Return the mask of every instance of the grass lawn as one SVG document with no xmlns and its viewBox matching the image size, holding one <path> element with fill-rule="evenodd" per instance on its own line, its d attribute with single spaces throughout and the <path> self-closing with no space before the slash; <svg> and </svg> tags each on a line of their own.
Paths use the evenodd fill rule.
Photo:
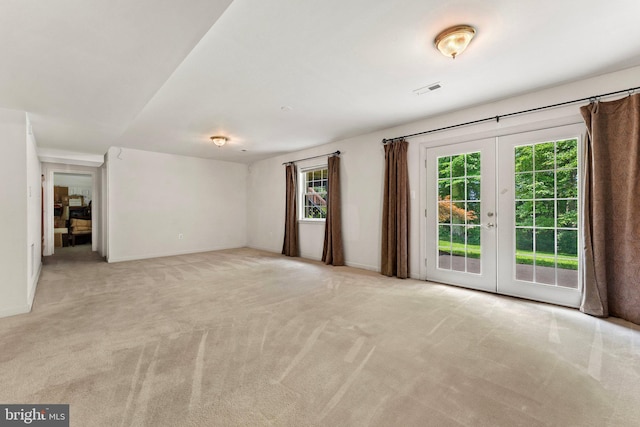
<svg viewBox="0 0 640 427">
<path fill-rule="evenodd" d="M 442 253 L 450 253 L 456 256 L 465 256 L 465 245 L 460 243 L 451 243 L 447 241 L 439 241 L 439 251 Z M 562 254 L 558 254 L 557 259 L 557 267 L 563 269 L 578 270 L 578 260 L 577 256 Z M 541 266 L 554 267 L 556 260 L 554 253 L 548 253 L 536 252 L 535 257 L 536 265 Z M 516 250 L 516 261 L 518 264 L 533 265 L 534 261 L 534 252 L 528 251 Z M 467 245 L 466 250 L 467 257 L 472 258 L 480 258 L 480 245 Z"/>
</svg>

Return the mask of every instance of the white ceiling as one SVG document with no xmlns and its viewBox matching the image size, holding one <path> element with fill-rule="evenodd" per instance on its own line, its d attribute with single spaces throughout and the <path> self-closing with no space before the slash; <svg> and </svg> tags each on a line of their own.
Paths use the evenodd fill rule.
<svg viewBox="0 0 640 427">
<path fill-rule="evenodd" d="M 280 153 L 305 148 L 570 81 L 640 65 L 640 2 L 636 0 L 530 0 L 393 0 L 335 0 L 313 1 L 285 0 L 163 0 L 109 1 L 93 0 L 0 0 L 0 107 L 29 111 L 39 147 L 102 154 L 110 145 L 234 161 L 248 162 Z M 447 59 L 433 48 L 432 40 L 440 30 L 462 22 L 476 26 L 478 33 L 468 50 L 456 60 Z M 218 149 L 207 139 L 217 133 L 231 137 L 229 145 Z M 417 97 L 413 90 L 438 81 L 443 89 Z"/>
</svg>

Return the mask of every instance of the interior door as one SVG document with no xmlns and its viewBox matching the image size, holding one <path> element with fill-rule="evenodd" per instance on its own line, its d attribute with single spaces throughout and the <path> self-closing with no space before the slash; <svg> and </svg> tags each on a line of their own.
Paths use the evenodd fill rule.
<svg viewBox="0 0 640 427">
<path fill-rule="evenodd" d="M 497 217 L 495 207 L 495 139 L 482 140 L 432 148 L 427 150 L 427 231 L 427 276 L 428 280 L 468 287 L 492 292 L 496 292 L 496 239 Z"/>
<path fill-rule="evenodd" d="M 584 125 L 572 125 L 502 137 L 498 140 L 498 180 L 500 223 L 498 231 L 498 267 L 498 292 L 509 295 L 574 307 L 579 305 L 582 291 L 580 281 L 581 261 L 577 251 L 581 246 L 580 219 L 580 163 Z"/>
</svg>

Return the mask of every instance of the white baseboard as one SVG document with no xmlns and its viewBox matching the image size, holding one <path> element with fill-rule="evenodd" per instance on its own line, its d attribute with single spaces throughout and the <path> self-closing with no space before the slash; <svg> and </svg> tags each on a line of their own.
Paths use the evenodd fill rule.
<svg viewBox="0 0 640 427">
<path fill-rule="evenodd" d="M 31 308 L 28 304 L 23 306 L 15 307 L 0 310 L 0 318 L 14 316 L 14 315 L 25 314 L 30 312 Z"/>
<path fill-rule="evenodd" d="M 255 245 L 247 245 L 246 247 L 253 249 L 259 250 L 272 253 L 281 254 L 281 250 L 275 250 L 272 248 L 268 248 Z"/>
<path fill-rule="evenodd" d="M 356 263 L 348 261 L 345 261 L 345 264 L 348 266 L 376 272 L 380 272 L 380 267 L 378 266 L 374 266 L 366 264 Z"/>
<path fill-rule="evenodd" d="M 29 311 L 31 311 L 37 288 L 38 282 L 39 284 L 39 279 L 42 269 L 42 262 L 40 262 L 38 268 L 38 270 L 36 274 L 34 279 L 31 284 L 27 302 L 29 309 Z"/>
<path fill-rule="evenodd" d="M 131 255 L 119 257 L 117 256 L 110 256 L 106 259 L 108 263 L 113 263 L 147 259 L 166 257 L 184 255 L 207 252 L 223 250 L 230 249 L 238 249 L 246 246 L 231 247 L 222 246 L 220 247 L 213 247 L 181 251 L 156 253 L 140 255 Z"/>
<path fill-rule="evenodd" d="M 248 248 L 267 252 L 275 254 L 281 254 L 281 250 L 275 250 L 272 248 L 268 248 L 255 245 L 247 245 Z M 307 259 L 315 261 L 321 261 L 321 259 L 310 255 L 305 253 L 300 253 L 299 258 Z"/>
<path fill-rule="evenodd" d="M 29 287 L 27 298 L 27 304 L 20 306 L 15 307 L 7 308 L 0 310 L 0 318 L 29 313 L 32 308 L 37 286 L 42 269 L 42 262 L 39 263 L 38 269 L 34 278 Z"/>
<path fill-rule="evenodd" d="M 301 253 L 300 256 L 302 258 L 311 260 L 316 261 L 322 261 L 321 256 L 319 257 L 314 256 L 310 254 L 305 253 Z"/>
<path fill-rule="evenodd" d="M 363 269 L 376 272 L 380 272 L 380 267 L 376 265 L 372 265 L 353 262 L 345 261 L 345 264 L 350 267 Z M 270 248 L 261 247 L 256 245 L 250 245 L 246 246 L 253 249 L 260 250 L 272 253 L 280 253 L 279 251 L 277 252 Z M 301 254 L 301 258 L 310 259 L 316 261 L 320 261 L 322 259 L 311 256 L 307 254 Z"/>
</svg>

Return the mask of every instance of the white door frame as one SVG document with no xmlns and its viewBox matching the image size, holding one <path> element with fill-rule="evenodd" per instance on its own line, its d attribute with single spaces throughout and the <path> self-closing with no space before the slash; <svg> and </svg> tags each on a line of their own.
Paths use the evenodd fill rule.
<svg viewBox="0 0 640 427">
<path fill-rule="evenodd" d="M 92 179 L 92 207 L 91 211 L 92 223 L 92 251 L 97 251 L 100 231 L 96 225 L 100 218 L 100 195 L 97 183 L 97 171 L 92 171 L 84 169 L 74 169 L 73 165 L 63 165 L 59 168 L 49 168 L 45 177 L 46 182 L 45 193 L 45 248 L 44 255 L 49 256 L 55 254 L 54 239 L 54 223 L 53 218 L 54 188 L 54 173 L 66 173 L 91 175 Z"/>
</svg>

